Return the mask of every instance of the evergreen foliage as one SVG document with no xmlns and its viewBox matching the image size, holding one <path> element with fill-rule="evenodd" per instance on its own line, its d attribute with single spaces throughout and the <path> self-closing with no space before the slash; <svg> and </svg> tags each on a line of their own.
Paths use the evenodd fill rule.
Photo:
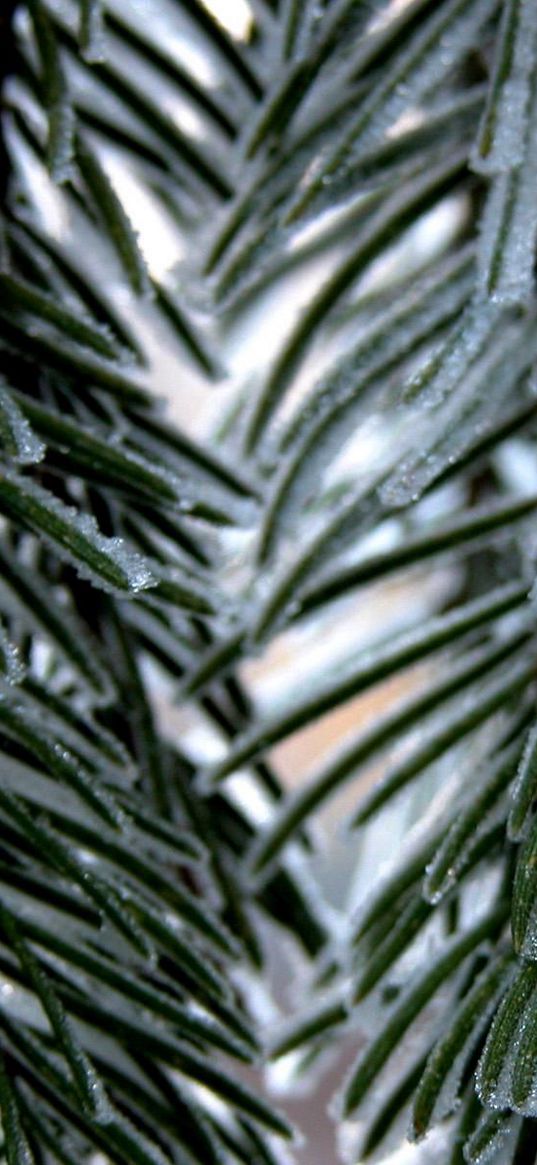
<svg viewBox="0 0 537 1165">
<path fill-rule="evenodd" d="M 154 0 L 148 9 L 120 0 L 9 0 L 0 12 L 0 70 L 3 88 L 0 201 L 0 1104 L 6 1165 L 90 1165 L 96 1152 L 118 1165 L 264 1165 L 290 1159 L 293 1130 L 260 1088 L 260 1053 L 307 1077 L 325 1051 L 350 1041 L 355 1057 L 338 1100 L 338 1119 L 362 1134 L 351 1160 L 382 1159 L 401 1115 L 414 1140 L 441 1124 L 444 1161 L 528 1165 L 537 1158 L 537 916 L 536 539 L 537 8 L 532 0 L 252 0 L 238 35 L 202 0 Z M 348 825 L 357 847 L 373 828 L 392 830 L 398 850 L 397 812 L 414 815 L 411 838 L 341 931 L 310 886 L 311 822 L 333 797 L 380 761 L 385 773 L 355 803 Z M 393 677 L 405 680 L 408 693 L 344 741 L 292 794 L 283 792 L 272 748 Z M 243 668 L 284 634 L 299 659 L 301 628 L 322 641 L 337 618 L 348 620 L 349 652 L 267 712 L 253 702 Z M 262 1049 L 249 987 L 270 978 L 266 949 L 289 935 L 311 966 L 312 998 Z M 401 628 L 352 647 L 355 605 L 389 583 L 419 591 L 429 579 L 447 578 L 417 614 L 411 602 Z M 155 395 L 152 356 L 168 345 L 177 394 L 214 393 L 214 441 L 203 441 L 168 419 Z M 176 237 L 183 263 L 162 278 L 132 223 L 119 174 L 127 175 Z M 163 688 L 220 739 L 219 756 L 206 763 L 163 722 L 158 693 Z M 260 316 L 256 377 L 229 384 L 229 341 L 256 309 Z M 285 289 L 300 279 L 299 301 Z"/>
</svg>

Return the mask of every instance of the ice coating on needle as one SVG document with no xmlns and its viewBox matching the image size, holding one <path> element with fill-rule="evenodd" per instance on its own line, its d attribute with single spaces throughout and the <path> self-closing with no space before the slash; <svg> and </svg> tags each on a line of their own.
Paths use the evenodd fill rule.
<svg viewBox="0 0 537 1165">
<path fill-rule="evenodd" d="M 464 1157 L 469 1165 L 485 1165 L 499 1160 L 498 1154 L 500 1149 L 505 1149 L 505 1143 L 508 1137 L 519 1128 L 519 1122 L 516 1117 L 485 1110 L 474 1132 L 464 1145 Z"/>
<path fill-rule="evenodd" d="M 478 172 L 490 175 L 509 171 L 523 161 L 531 99 L 531 92 L 535 69 L 537 38 L 537 9 L 532 0 L 508 0 L 504 6 L 502 23 L 489 99 L 483 117 L 477 142 L 472 157 L 472 167 Z"/>
<path fill-rule="evenodd" d="M 360 111 L 339 146 L 322 158 L 309 183 L 305 182 L 305 191 L 299 190 L 296 200 L 289 213 L 289 218 L 299 218 L 306 206 L 311 207 L 312 201 L 325 198 L 334 176 L 342 174 L 364 148 L 379 140 L 407 109 L 418 104 L 456 64 L 460 57 L 468 51 L 468 45 L 478 38 L 479 30 L 490 14 L 492 6 L 489 0 L 453 0 L 449 4 L 441 6 L 427 21 L 423 21 L 405 49 L 400 52 L 397 67 L 385 74 L 362 103 Z"/>
<path fill-rule="evenodd" d="M 105 57 L 105 41 L 104 34 L 102 4 L 101 0 L 83 0 L 81 7 L 79 37 L 83 59 L 89 64 L 95 64 L 103 61 Z"/>
<path fill-rule="evenodd" d="M 493 302 L 500 305 L 519 304 L 523 306 L 529 303 L 533 292 L 535 251 L 537 240 L 537 205 L 535 197 L 537 174 L 537 70 L 532 79 L 531 105 L 521 149 L 520 163 L 495 178 L 490 190 L 482 219 L 478 252 L 478 290 Z"/>
<path fill-rule="evenodd" d="M 477 327 L 478 337 L 458 337 L 444 364 L 434 374 L 428 386 L 424 388 L 424 405 L 429 402 L 431 392 L 434 408 L 422 408 L 421 418 L 416 414 L 415 423 L 421 425 L 419 445 L 414 434 L 410 454 L 404 455 L 380 490 L 384 504 L 401 507 L 415 501 L 438 480 L 458 464 L 475 441 L 483 438 L 496 422 L 513 384 L 524 375 L 529 374 L 537 351 L 532 320 L 510 323 L 507 314 L 501 315 L 496 304 L 489 302 L 487 306 L 487 328 Z"/>
<path fill-rule="evenodd" d="M 0 509 L 6 516 L 20 520 L 35 533 L 46 540 L 59 553 L 73 562 L 80 576 L 101 588 L 115 594 L 136 593 L 155 584 L 156 580 L 146 558 L 130 548 L 122 537 L 106 537 L 101 533 L 94 517 L 64 503 L 57 497 L 33 481 L 6 471 L 1 482 Z"/>
</svg>

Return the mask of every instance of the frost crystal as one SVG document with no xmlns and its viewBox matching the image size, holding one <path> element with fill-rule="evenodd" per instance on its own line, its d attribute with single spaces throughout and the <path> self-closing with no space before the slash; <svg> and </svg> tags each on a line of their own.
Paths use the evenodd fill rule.
<svg viewBox="0 0 537 1165">
<path fill-rule="evenodd" d="M 8 456 L 16 463 L 22 465 L 36 463 L 43 459 L 45 450 L 44 446 L 34 433 L 28 422 L 15 402 L 4 381 L 0 378 L 0 442 Z"/>
</svg>

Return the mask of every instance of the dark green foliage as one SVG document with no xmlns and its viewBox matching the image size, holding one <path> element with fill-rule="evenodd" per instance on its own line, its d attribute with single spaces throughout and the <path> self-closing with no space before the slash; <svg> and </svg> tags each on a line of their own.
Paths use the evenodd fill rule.
<svg viewBox="0 0 537 1165">
<path fill-rule="evenodd" d="M 442 1161 L 531 1165 L 537 1153 L 537 835 L 535 547 L 536 485 L 537 8 L 528 0 L 250 0 L 237 33 L 238 5 L 215 14 L 200 0 L 151 0 L 151 19 L 123 2 L 23 0 L 0 11 L 0 781 L 0 1105 L 6 1165 L 89 1165 L 96 1151 L 118 1165 L 277 1165 L 293 1130 L 263 1093 L 260 1059 L 287 1056 L 299 1077 L 317 1069 L 327 1048 L 358 1045 L 339 1108 L 342 1121 L 361 1119 L 361 1158 L 377 1157 L 405 1126 L 414 1140 L 443 1124 Z M 351 806 L 348 835 L 360 887 L 372 881 L 367 856 L 376 846 L 392 859 L 389 871 L 335 931 L 307 874 L 313 847 L 308 824 L 341 790 L 378 765 L 384 772 Z M 272 750 L 363 694 L 378 698 L 387 682 L 399 692 L 364 726 L 361 722 L 291 793 L 285 793 Z M 286 933 L 311 968 L 312 996 L 274 1031 L 259 1030 L 248 999 Z M 287 695 L 260 710 L 243 665 L 283 645 L 291 666 Z M 236 352 L 254 319 L 255 352 L 247 371 Z M 167 232 L 160 251 L 146 235 L 146 213 Z M 157 399 L 170 389 L 182 420 L 173 423 Z M 209 392 L 214 406 L 207 440 L 198 438 Z M 326 651 L 320 667 L 303 655 L 310 639 Z M 389 597 L 399 595 L 403 614 L 391 620 Z M 171 384 L 160 383 L 162 350 Z"/>
</svg>

